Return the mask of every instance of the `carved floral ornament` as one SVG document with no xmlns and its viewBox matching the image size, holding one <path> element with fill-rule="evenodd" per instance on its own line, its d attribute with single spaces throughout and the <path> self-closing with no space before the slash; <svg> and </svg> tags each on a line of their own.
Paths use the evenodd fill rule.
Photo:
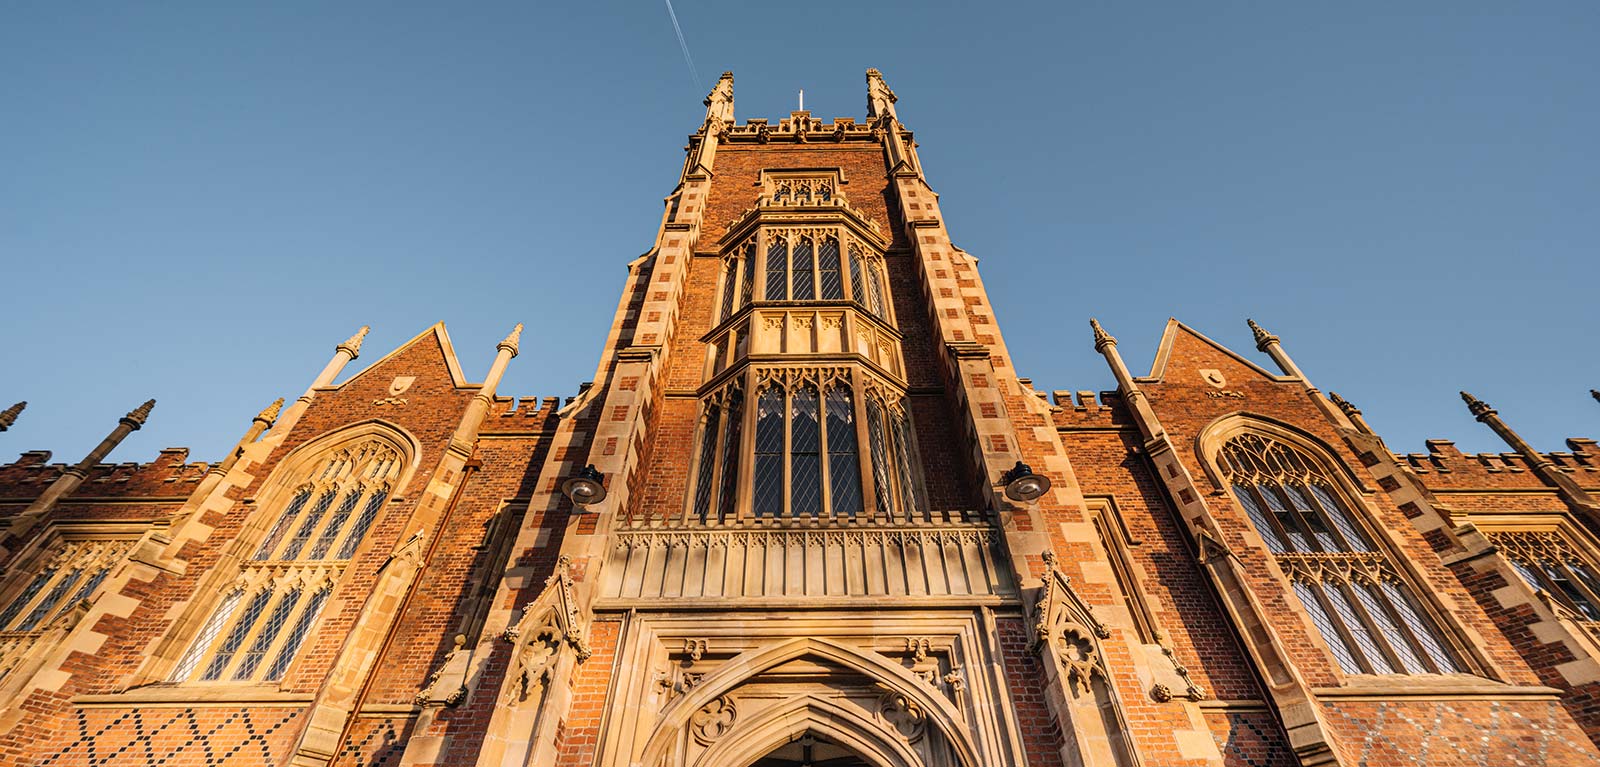
<svg viewBox="0 0 1600 767">
<path fill-rule="evenodd" d="M 1093 675 L 1106 676 L 1103 659 L 1099 650 L 1098 640 L 1110 638 L 1111 632 L 1094 614 L 1091 606 L 1071 587 L 1069 578 L 1059 571 L 1057 558 L 1053 552 L 1047 550 L 1043 556 L 1046 569 L 1039 598 L 1034 607 L 1035 615 L 1033 645 L 1036 650 L 1047 648 L 1065 670 L 1070 684 L 1080 692 L 1088 694 Z"/>
<path fill-rule="evenodd" d="M 571 648 L 578 663 L 586 661 L 592 654 L 585 637 L 586 622 L 577 606 L 570 571 L 570 557 L 563 555 L 558 561 L 554 573 L 546 580 L 544 592 L 525 610 L 521 619 L 504 633 L 504 639 L 513 643 L 511 680 L 504 695 L 504 702 L 522 702 L 545 687 L 563 648 Z"/>
</svg>

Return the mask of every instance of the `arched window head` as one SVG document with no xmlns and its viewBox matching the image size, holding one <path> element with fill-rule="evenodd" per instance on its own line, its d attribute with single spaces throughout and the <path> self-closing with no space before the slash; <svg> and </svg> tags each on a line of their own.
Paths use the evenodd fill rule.
<svg viewBox="0 0 1600 767">
<path fill-rule="evenodd" d="M 314 628 L 322 610 L 348 566 L 378 522 L 384 506 L 402 479 L 411 457 L 398 441 L 370 432 L 284 463 L 285 476 L 275 479 L 277 501 L 262 505 L 261 513 L 272 515 L 236 579 L 225 588 L 190 640 L 189 645 L 167 678 L 175 682 L 246 683 L 282 681 Z"/>
<path fill-rule="evenodd" d="M 1293 590 L 1343 671 L 1350 674 L 1396 674 L 1457 673 L 1461 670 L 1440 629 L 1427 614 L 1411 586 L 1356 519 L 1342 489 L 1322 462 L 1294 445 L 1260 434 L 1246 433 L 1227 439 L 1215 458 L 1220 471 L 1259 534 L 1293 583 Z"/>
</svg>

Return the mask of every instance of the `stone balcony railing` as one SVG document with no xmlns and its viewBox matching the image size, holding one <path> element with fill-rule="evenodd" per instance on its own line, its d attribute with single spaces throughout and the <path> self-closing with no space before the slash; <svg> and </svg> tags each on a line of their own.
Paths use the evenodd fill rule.
<svg viewBox="0 0 1600 767">
<path fill-rule="evenodd" d="M 998 533 L 989 522 L 895 523 L 841 525 L 837 522 L 814 524 L 786 520 L 782 525 L 752 519 L 753 524 L 615 530 L 601 595 L 615 607 L 660 605 L 664 600 L 691 600 L 708 605 L 726 601 L 819 602 L 857 602 L 881 599 L 928 601 L 996 602 L 1015 596 L 1016 590 L 997 544 Z"/>
</svg>

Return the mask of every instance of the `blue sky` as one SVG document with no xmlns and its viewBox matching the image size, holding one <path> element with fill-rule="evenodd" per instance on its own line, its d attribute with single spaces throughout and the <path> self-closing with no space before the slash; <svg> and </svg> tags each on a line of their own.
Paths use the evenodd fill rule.
<svg viewBox="0 0 1600 767">
<path fill-rule="evenodd" d="M 1137 372 L 1147 370 L 1166 317 L 1175 316 L 1254 358 L 1246 316 L 1275 331 L 1315 382 L 1356 402 L 1396 450 L 1422 450 L 1425 437 L 1453 439 L 1469 451 L 1507 449 L 1466 413 L 1455 392 L 1473 390 L 1541 449 L 1564 449 L 1563 437 L 1600 434 L 1600 364 L 1592 343 L 1600 201 L 1600 4 L 1574 3 L 1049 3 L 987 7 L 961 3 L 753 3 L 678 1 L 675 6 L 700 79 L 690 76 L 663 4 L 645 2 L 417 4 L 9 3 L 0 12 L 0 321 L 5 336 L 0 402 L 31 401 L 0 453 L 42 448 L 74 461 L 143 398 L 160 399 L 150 423 L 112 457 L 148 461 L 161 446 L 192 446 L 195 458 L 217 458 L 271 398 L 297 395 L 356 326 L 373 325 L 362 363 L 444 319 L 470 378 L 481 379 L 497 342 L 517 320 L 530 326 L 501 393 L 566 397 L 591 375 L 629 260 L 648 248 L 708 88 L 722 69 L 735 70 L 738 117 L 786 116 L 800 87 L 817 116 L 864 116 L 864 68 L 878 66 L 896 90 L 956 243 L 976 255 L 1018 368 L 1042 389 L 1110 389 L 1113 379 L 1091 347 L 1086 318 L 1098 315 Z"/>
</svg>

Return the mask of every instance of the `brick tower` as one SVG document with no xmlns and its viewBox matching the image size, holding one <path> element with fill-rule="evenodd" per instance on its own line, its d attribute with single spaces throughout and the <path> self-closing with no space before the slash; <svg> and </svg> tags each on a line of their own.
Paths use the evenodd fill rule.
<svg viewBox="0 0 1600 767">
<path fill-rule="evenodd" d="M 1468 396 L 1470 410 L 1514 451 L 1468 457 L 1441 441 L 1422 454 L 1391 453 L 1352 404 L 1316 389 L 1273 334 L 1249 323 L 1275 372 L 1171 320 L 1150 375 L 1135 378 L 1098 322 L 1073 350 L 1105 356 L 1116 391 L 1042 394 L 1016 372 L 971 255 L 953 245 L 889 86 L 868 69 L 866 118 L 735 120 L 731 72 L 717 82 L 649 252 L 633 261 L 593 379 L 568 400 L 501 397 L 496 388 L 523 341 L 515 326 L 480 383 L 467 378 L 440 324 L 341 381 L 367 330 L 346 340 L 298 400 L 270 404 L 221 460 L 193 464 L 177 449 L 148 464 L 105 464 L 116 444 L 152 416 L 153 400 L 128 413 L 83 461 L 65 467 L 34 451 L 0 473 L 0 764 L 555 765 L 562 767 L 1041 767 L 1600 764 L 1599 449 L 1579 439 L 1568 453 L 1537 453 L 1490 407 Z M 21 404 L 0 413 L 0 432 L 22 415 Z"/>
</svg>

